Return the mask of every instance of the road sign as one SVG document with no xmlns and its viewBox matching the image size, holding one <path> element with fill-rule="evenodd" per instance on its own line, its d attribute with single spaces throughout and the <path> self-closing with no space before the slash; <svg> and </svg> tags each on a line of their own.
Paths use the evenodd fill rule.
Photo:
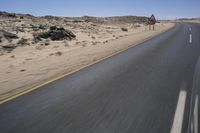
<svg viewBox="0 0 200 133">
<path fill-rule="evenodd" d="M 149 21 L 151 25 L 156 23 L 156 19 L 154 15 L 152 14 L 150 18 L 149 17 Z"/>
</svg>

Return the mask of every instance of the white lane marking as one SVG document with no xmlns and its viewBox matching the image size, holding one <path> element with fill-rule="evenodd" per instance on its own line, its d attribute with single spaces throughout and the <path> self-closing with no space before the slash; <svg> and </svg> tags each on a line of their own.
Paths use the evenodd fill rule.
<svg viewBox="0 0 200 133">
<path fill-rule="evenodd" d="M 194 133 L 194 125 L 192 120 L 191 122 L 191 132 L 189 133 Z"/>
<path fill-rule="evenodd" d="M 193 29 L 189 28 L 190 31 Z"/>
<path fill-rule="evenodd" d="M 192 34 L 190 34 L 189 39 L 189 43 L 192 43 Z"/>
<path fill-rule="evenodd" d="M 178 101 L 176 110 L 173 123 L 172 128 L 170 133 L 181 133 L 182 131 L 182 127 L 184 112 L 185 108 L 186 96 L 187 95 L 186 91 L 181 90 L 180 92 Z"/>
<path fill-rule="evenodd" d="M 194 133 L 198 133 L 198 96 L 197 94 L 195 101 L 194 114 L 193 112 L 194 125 L 193 124 L 194 128 Z"/>
</svg>

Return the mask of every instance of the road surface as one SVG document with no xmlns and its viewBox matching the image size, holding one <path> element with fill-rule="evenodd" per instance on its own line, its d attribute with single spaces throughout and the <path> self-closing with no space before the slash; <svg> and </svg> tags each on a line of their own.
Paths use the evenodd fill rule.
<svg viewBox="0 0 200 133">
<path fill-rule="evenodd" d="M 0 132 L 3 133 L 176 133 L 187 133 L 196 132 L 198 125 L 199 104 L 198 99 L 200 92 L 200 24 L 184 23 L 177 23 L 175 28 L 161 34 L 154 38 L 114 56 L 66 77 L 42 87 L 36 90 L 0 105 Z"/>
</svg>

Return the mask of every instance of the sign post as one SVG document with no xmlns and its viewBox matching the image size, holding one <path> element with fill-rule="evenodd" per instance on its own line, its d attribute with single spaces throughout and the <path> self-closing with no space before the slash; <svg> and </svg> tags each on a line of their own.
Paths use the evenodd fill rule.
<svg viewBox="0 0 200 133">
<path fill-rule="evenodd" d="M 147 22 L 149 26 L 149 30 L 151 30 L 151 26 L 152 26 L 152 30 L 155 30 L 156 19 L 154 15 L 152 14 L 150 18 L 148 18 L 148 22 Z"/>
</svg>

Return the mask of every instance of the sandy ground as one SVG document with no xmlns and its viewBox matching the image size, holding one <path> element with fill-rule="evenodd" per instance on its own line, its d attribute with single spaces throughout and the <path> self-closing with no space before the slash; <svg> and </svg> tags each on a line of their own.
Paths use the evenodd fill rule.
<svg viewBox="0 0 200 133">
<path fill-rule="evenodd" d="M 183 22 L 196 23 L 200 23 L 200 19 L 197 19 L 193 20 L 179 20 L 175 22 Z"/>
<path fill-rule="evenodd" d="M 104 26 L 104 30 L 101 31 L 101 28 L 95 26 L 97 30 L 93 29 L 94 34 L 86 30 L 82 31 L 75 29 L 73 31 L 77 37 L 74 41 L 50 41 L 48 46 L 42 45 L 32 45 L 24 47 L 20 47 L 16 48 L 13 52 L 0 56 L 0 100 L 4 99 L 28 89 L 36 85 L 38 85 L 55 77 L 72 71 L 110 55 L 116 52 L 138 44 L 138 43 L 158 34 L 174 26 L 174 24 L 170 23 L 157 23 L 155 31 L 148 31 L 146 26 L 142 25 L 137 28 L 131 28 L 131 24 L 127 26 L 129 32 L 122 31 L 119 27 L 111 26 Z"/>
</svg>

